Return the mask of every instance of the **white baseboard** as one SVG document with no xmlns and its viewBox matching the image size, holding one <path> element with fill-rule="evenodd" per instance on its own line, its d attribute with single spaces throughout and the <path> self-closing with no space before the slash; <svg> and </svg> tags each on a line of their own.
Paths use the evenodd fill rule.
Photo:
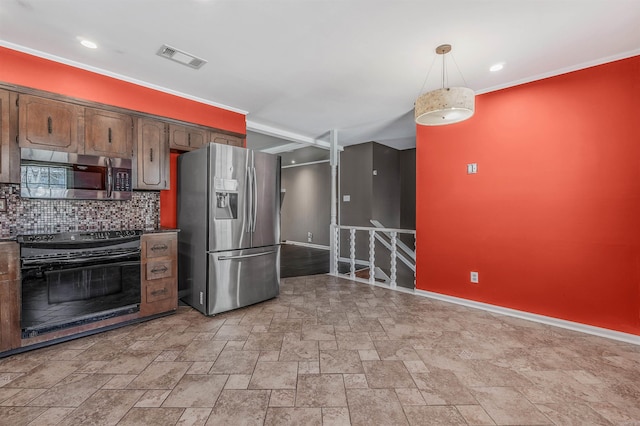
<svg viewBox="0 0 640 426">
<path fill-rule="evenodd" d="M 499 306 L 432 292 L 416 289 L 413 294 L 425 297 L 491 312 L 558 327 L 597 336 L 633 344 L 640 345 L 640 336 L 575 322 L 555 318 Z"/>
<path fill-rule="evenodd" d="M 282 243 L 293 245 L 303 246 L 313 248 L 321 249 L 326 250 L 330 250 L 330 247 L 328 246 L 315 244 L 302 242 L 298 242 L 289 240 L 286 240 Z"/>
</svg>

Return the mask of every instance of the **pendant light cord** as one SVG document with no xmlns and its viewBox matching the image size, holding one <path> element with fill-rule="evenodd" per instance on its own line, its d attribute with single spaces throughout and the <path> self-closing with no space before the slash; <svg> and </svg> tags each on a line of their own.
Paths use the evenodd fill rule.
<svg viewBox="0 0 640 426">
<path fill-rule="evenodd" d="M 420 96 L 421 95 L 428 80 L 428 78 L 433 68 L 436 58 L 437 57 L 434 57 L 424 80 L 421 88 L 416 98 Z"/>
<path fill-rule="evenodd" d="M 463 75 L 458 66 L 457 61 L 456 63 L 455 58 L 452 53 L 451 56 L 458 72 L 460 75 L 463 81 L 465 87 L 468 87 L 468 85 Z"/>
</svg>

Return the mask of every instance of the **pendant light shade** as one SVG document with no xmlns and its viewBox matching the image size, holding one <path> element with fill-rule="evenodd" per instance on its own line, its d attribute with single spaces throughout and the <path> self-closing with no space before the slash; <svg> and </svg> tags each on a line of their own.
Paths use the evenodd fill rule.
<svg viewBox="0 0 640 426">
<path fill-rule="evenodd" d="M 451 46 L 447 44 L 439 46 L 435 49 L 437 54 L 443 55 L 442 84 L 442 88 L 425 93 L 419 96 L 415 104 L 415 122 L 419 125 L 435 126 L 451 124 L 463 121 L 473 116 L 475 109 L 475 95 L 472 89 L 464 87 L 445 87 L 444 83 L 446 75 L 445 68 L 444 55 L 451 51 Z"/>
<path fill-rule="evenodd" d="M 465 120 L 469 118 L 474 114 L 475 104 L 474 90 L 463 87 L 452 87 L 450 88 L 444 88 L 425 93 L 418 97 L 415 106 L 415 120 L 417 124 L 422 125 L 432 125 L 430 126 L 451 124 Z"/>
</svg>

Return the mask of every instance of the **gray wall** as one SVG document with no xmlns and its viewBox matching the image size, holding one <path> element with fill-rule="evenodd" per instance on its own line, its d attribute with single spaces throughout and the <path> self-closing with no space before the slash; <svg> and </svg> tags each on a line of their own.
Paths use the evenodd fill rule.
<svg viewBox="0 0 640 426">
<path fill-rule="evenodd" d="M 311 243 L 328 246 L 329 242 L 331 183 L 330 163 L 321 163 L 282 168 L 281 177 L 281 188 L 286 189 L 281 210 L 281 240 L 307 243 L 307 233 L 312 231 L 313 237 Z"/>
<path fill-rule="evenodd" d="M 400 186 L 401 190 L 400 195 L 400 227 L 404 229 L 415 229 L 416 221 L 416 149 L 409 149 L 407 150 L 399 151 L 400 177 Z"/>
<path fill-rule="evenodd" d="M 401 221 L 401 172 L 400 151 L 374 142 L 369 142 L 357 145 L 347 146 L 340 156 L 340 174 L 341 196 L 340 201 L 341 211 L 340 221 L 342 225 L 371 226 L 370 219 L 379 220 L 385 227 L 400 227 Z M 343 201 L 344 195 L 350 195 L 350 202 Z"/>
<path fill-rule="evenodd" d="M 340 155 L 340 222 L 342 225 L 365 226 L 370 226 L 369 220 L 371 220 L 373 191 L 372 181 L 373 159 L 373 143 L 363 143 L 365 144 L 354 145 L 346 147 Z M 350 201 L 344 202 L 344 195 L 350 196 Z"/>
<path fill-rule="evenodd" d="M 373 142 L 373 170 L 378 174 L 371 176 L 373 189 L 373 193 L 371 218 L 380 222 L 386 227 L 391 228 L 400 228 L 401 186 L 399 164 L 399 151 L 395 149 L 379 144 Z"/>
</svg>

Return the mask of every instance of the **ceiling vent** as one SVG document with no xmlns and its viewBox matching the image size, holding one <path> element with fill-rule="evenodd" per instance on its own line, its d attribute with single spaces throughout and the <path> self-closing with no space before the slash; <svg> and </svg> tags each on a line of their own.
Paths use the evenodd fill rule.
<svg viewBox="0 0 640 426">
<path fill-rule="evenodd" d="M 195 69 L 201 68 L 207 61 L 185 52 L 165 44 L 161 47 L 157 53 L 160 56 L 171 60 Z"/>
</svg>

